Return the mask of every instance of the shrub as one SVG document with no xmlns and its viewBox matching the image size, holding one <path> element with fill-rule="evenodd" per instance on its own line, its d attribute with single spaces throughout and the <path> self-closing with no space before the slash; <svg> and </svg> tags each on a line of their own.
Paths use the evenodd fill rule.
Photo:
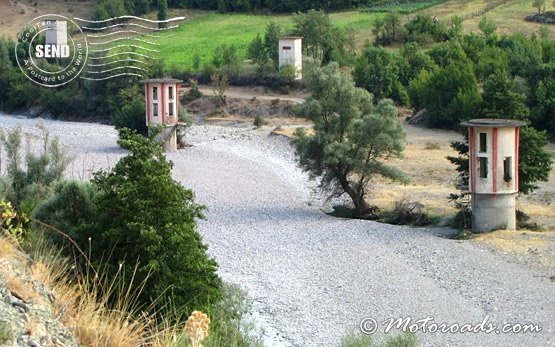
<svg viewBox="0 0 555 347">
<path fill-rule="evenodd" d="M 253 124 L 257 129 L 259 128 L 267 123 L 261 115 L 256 115 L 253 120 Z"/>
<path fill-rule="evenodd" d="M 441 149 L 441 144 L 438 142 L 432 142 L 428 141 L 427 143 L 426 141 L 425 148 L 427 150 L 437 150 Z"/>
<path fill-rule="evenodd" d="M 342 338 L 340 343 L 340 347 L 416 347 L 419 345 L 416 335 L 409 333 L 404 333 L 394 336 L 390 336 L 382 343 L 376 343 L 372 336 L 359 334 L 352 332 L 350 332 Z"/>
<path fill-rule="evenodd" d="M 404 225 L 423 226 L 431 224 L 432 221 L 429 215 L 425 210 L 425 206 L 419 202 L 412 201 L 405 199 L 403 199 L 395 202 L 393 210 L 382 213 L 384 214 L 383 220 L 387 223 L 398 225 Z"/>
<path fill-rule="evenodd" d="M 13 203 L 15 207 L 21 210 L 25 213 L 30 214 L 36 206 L 39 201 L 49 196 L 51 192 L 51 188 L 56 182 L 62 178 L 64 172 L 71 160 L 69 157 L 64 154 L 57 138 L 51 139 L 47 130 L 42 124 L 37 125 L 42 132 L 43 143 L 42 146 L 42 151 L 38 154 L 32 152 L 28 148 L 24 160 L 21 152 L 22 142 L 22 132 L 21 128 L 17 128 L 4 132 L 0 132 L 0 144 L 3 145 L 6 152 L 7 162 L 7 175 L 0 180 L 2 190 L 1 194 Z"/>
<path fill-rule="evenodd" d="M 84 249 L 90 249 L 91 258 L 97 260 L 109 257 L 106 262 L 106 273 L 112 277 L 119 273 L 135 285 L 148 279 L 139 297 L 141 304 L 148 305 L 155 301 L 157 307 L 168 306 L 186 310 L 203 309 L 221 298 L 221 282 L 216 273 L 217 264 L 206 252 L 207 248 L 202 242 L 200 234 L 196 231 L 196 219 L 201 218 L 204 207 L 195 203 L 193 193 L 171 178 L 172 163 L 166 160 L 161 145 L 151 138 L 146 138 L 124 128 L 120 132 L 118 144 L 132 153 L 121 159 L 110 172 L 96 172 L 92 181 L 100 193 L 94 202 L 98 212 L 93 225 L 82 238 L 92 237 L 91 244 L 80 245 Z M 138 263 L 135 270 L 131 264 Z"/>
</svg>

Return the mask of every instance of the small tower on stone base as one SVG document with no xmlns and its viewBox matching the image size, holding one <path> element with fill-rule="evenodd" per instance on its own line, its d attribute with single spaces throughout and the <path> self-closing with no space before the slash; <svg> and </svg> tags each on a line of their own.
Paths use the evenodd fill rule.
<svg viewBox="0 0 555 347">
<path fill-rule="evenodd" d="M 524 126 L 525 122 L 505 119 L 473 119 L 461 124 L 469 128 L 469 153 L 470 157 L 469 174 L 469 190 L 471 194 L 472 208 L 472 230 L 480 232 L 485 232 L 497 229 L 507 229 L 512 230 L 516 229 L 516 196 L 518 192 L 518 172 L 520 127 Z"/>
<path fill-rule="evenodd" d="M 282 37 L 279 41 L 279 69 L 286 65 L 293 65 L 296 70 L 295 79 L 302 79 L 302 37 Z"/>
<path fill-rule="evenodd" d="M 164 150 L 168 152 L 177 151 L 177 146 L 178 106 L 178 88 L 182 81 L 177 79 L 167 78 L 157 78 L 142 81 L 145 87 L 146 124 L 149 127 L 162 125 L 162 132 L 156 137 L 164 143 Z"/>
</svg>

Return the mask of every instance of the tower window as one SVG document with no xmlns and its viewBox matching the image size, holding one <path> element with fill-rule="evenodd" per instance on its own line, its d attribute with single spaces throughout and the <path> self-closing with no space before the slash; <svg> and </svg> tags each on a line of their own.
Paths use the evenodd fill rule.
<svg viewBox="0 0 555 347">
<path fill-rule="evenodd" d="M 153 100 L 157 100 L 158 99 L 157 96 L 158 94 L 157 89 L 158 89 L 157 87 L 153 87 L 152 90 L 152 98 Z"/>
<path fill-rule="evenodd" d="M 480 157 L 479 160 L 479 177 L 482 178 L 487 178 L 488 176 L 488 158 L 482 157 Z"/>
<path fill-rule="evenodd" d="M 169 104 L 169 116 L 174 116 L 174 104 L 175 103 L 171 102 Z"/>
<path fill-rule="evenodd" d="M 479 152 L 483 153 L 487 152 L 487 134 L 485 133 L 480 133 L 479 136 Z"/>
<path fill-rule="evenodd" d="M 291 49 L 291 47 L 289 46 L 283 46 L 282 49 L 284 51 L 290 51 Z"/>
<path fill-rule="evenodd" d="M 157 117 L 158 115 L 158 103 L 153 103 L 153 117 Z"/>
<path fill-rule="evenodd" d="M 170 100 L 173 100 L 174 98 L 173 87 L 170 86 L 168 89 L 169 97 Z"/>
<path fill-rule="evenodd" d="M 504 181 L 506 182 L 510 182 L 512 179 L 512 157 L 505 157 L 503 162 L 504 174 Z"/>
</svg>

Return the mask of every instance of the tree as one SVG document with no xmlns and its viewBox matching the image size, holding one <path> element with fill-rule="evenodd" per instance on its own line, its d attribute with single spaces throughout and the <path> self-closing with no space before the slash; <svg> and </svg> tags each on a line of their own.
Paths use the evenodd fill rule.
<svg viewBox="0 0 555 347">
<path fill-rule="evenodd" d="M 263 40 L 259 34 L 258 34 L 249 45 L 247 51 L 247 55 L 250 60 L 257 66 L 257 73 L 261 78 L 264 74 L 265 69 L 268 64 L 268 52 L 265 45 Z"/>
<path fill-rule="evenodd" d="M 529 111 L 525 103 L 526 95 L 514 91 L 514 81 L 507 72 L 502 70 L 496 72 L 489 77 L 484 84 L 483 99 L 479 114 L 480 118 L 503 118 L 519 120 L 529 123 Z M 530 126 L 521 127 L 519 162 L 519 192 L 527 195 L 537 188 L 535 182 L 548 180 L 552 165 L 549 153 L 545 151 L 544 146 L 548 143 L 546 134 L 537 130 Z M 449 160 L 456 165 L 461 177 L 467 181 L 468 177 L 468 138 L 464 143 L 458 142 L 453 143 L 452 147 L 458 151 L 459 157 L 450 157 Z"/>
<path fill-rule="evenodd" d="M 458 63 L 446 66 L 448 67 L 438 69 L 431 73 L 423 70 L 419 76 L 409 84 L 409 94 L 411 97 L 411 102 L 414 106 L 427 109 L 427 122 L 429 126 L 434 127 L 455 129 L 462 120 L 472 118 L 477 112 L 480 102 L 480 95 L 478 89 L 478 84 L 471 65 Z"/>
<path fill-rule="evenodd" d="M 404 148 L 405 132 L 398 118 L 398 111 L 391 100 L 382 100 L 374 107 L 371 94 L 365 90 L 356 87 L 350 77 L 339 72 L 337 64 L 333 63 L 322 68 L 316 68 L 307 76 L 307 82 L 312 94 L 300 108 L 300 113 L 314 122 L 314 135 L 308 135 L 302 130 L 297 131 L 293 144 L 300 167 L 309 173 L 311 178 L 319 178 L 321 188 L 334 196 L 349 195 L 354 205 L 354 215 L 358 216 L 364 213 L 368 206 L 365 198 L 371 178 L 378 175 L 391 179 L 406 182 L 407 178 L 401 171 L 384 163 L 383 159 L 399 156 Z"/>
<path fill-rule="evenodd" d="M 479 24 L 479 28 L 482 33 L 484 36 L 488 44 L 492 44 L 496 42 L 497 38 L 496 33 L 497 29 L 497 25 L 493 21 L 486 17 L 485 17 L 480 20 Z"/>
<path fill-rule="evenodd" d="M 533 0 L 532 2 L 532 6 L 538 10 L 538 14 L 541 14 L 545 9 L 546 1 L 544 0 Z"/>
<path fill-rule="evenodd" d="M 264 43 L 269 57 L 273 63 L 275 69 L 278 69 L 279 63 L 279 40 L 281 36 L 281 29 L 279 25 L 274 22 L 270 22 L 266 28 L 266 32 L 264 36 Z"/>
<path fill-rule="evenodd" d="M 303 44 L 303 49 L 307 55 L 324 63 L 330 62 L 331 57 L 331 53 L 334 47 L 332 32 L 332 25 L 329 17 L 324 11 L 310 10 L 306 13 L 298 12 L 293 15 L 294 28 L 293 29 L 293 35 L 304 37 Z"/>
<path fill-rule="evenodd" d="M 168 9 L 167 0 L 158 0 L 158 13 L 157 17 L 159 21 L 163 21 L 167 20 L 167 13 Z M 166 22 L 161 22 L 158 24 L 159 28 L 166 28 L 167 24 Z"/>
<path fill-rule="evenodd" d="M 0 131 L 0 145 L 3 145 L 7 159 L 6 176 L 0 180 L 0 193 L 7 198 L 19 209 L 28 214 L 32 213 L 39 201 L 50 196 L 52 186 L 63 177 L 63 173 L 71 161 L 70 157 L 65 154 L 60 145 L 58 138 L 51 139 L 48 130 L 41 123 L 37 126 L 42 133 L 42 150 L 38 153 L 31 152 L 28 147 L 24 157 L 20 150 L 23 148 L 21 127 L 6 132 Z"/>
<path fill-rule="evenodd" d="M 103 259 L 103 266 L 111 278 L 118 272 L 127 282 L 134 278 L 130 285 L 134 291 L 143 280 L 146 284 L 139 297 L 141 303 L 147 305 L 158 299 L 155 304 L 157 308 L 170 304 L 170 308 L 182 309 L 205 308 L 219 299 L 221 282 L 216 273 L 217 263 L 208 256 L 200 235 L 196 229 L 196 219 L 201 218 L 204 207 L 195 203 L 193 193 L 171 178 L 172 163 L 166 160 L 160 143 L 137 134 L 127 129 L 120 129 L 118 144 L 131 153 L 122 159 L 109 172 L 102 171 L 95 173 L 92 181 L 99 193 L 95 201 L 97 213 L 94 225 L 83 238 L 91 237 L 90 248 L 88 244 L 81 244 L 82 249 L 88 250 L 96 265 Z"/>
<path fill-rule="evenodd" d="M 353 75 L 357 86 L 364 88 L 373 94 L 376 99 L 391 98 L 402 104 L 408 104 L 408 97 L 404 88 L 401 84 L 399 78 L 399 57 L 387 50 L 381 47 L 368 47 L 357 61 L 357 63 L 353 71 Z"/>
</svg>

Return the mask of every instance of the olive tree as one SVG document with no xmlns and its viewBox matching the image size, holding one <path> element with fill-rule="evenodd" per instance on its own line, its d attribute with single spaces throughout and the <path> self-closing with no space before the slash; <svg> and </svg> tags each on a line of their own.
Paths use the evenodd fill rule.
<svg viewBox="0 0 555 347">
<path fill-rule="evenodd" d="M 405 139 L 405 131 L 398 117 L 398 111 L 391 100 L 385 99 L 374 105 L 372 95 L 364 89 L 355 87 L 351 77 L 340 72 L 337 64 L 333 63 L 322 68 L 316 68 L 308 73 L 307 83 L 313 94 L 299 107 L 299 113 L 314 122 L 314 135 L 309 134 L 300 128 L 296 133 L 293 144 L 300 167 L 309 174 L 312 179 L 319 178 L 321 188 L 330 193 L 332 197 L 347 194 L 354 203 L 354 216 L 363 214 L 368 205 L 365 199 L 370 181 L 374 176 L 378 175 L 394 180 L 406 182 L 408 178 L 398 169 L 385 163 L 385 159 L 399 156 L 404 149 Z"/>
</svg>

